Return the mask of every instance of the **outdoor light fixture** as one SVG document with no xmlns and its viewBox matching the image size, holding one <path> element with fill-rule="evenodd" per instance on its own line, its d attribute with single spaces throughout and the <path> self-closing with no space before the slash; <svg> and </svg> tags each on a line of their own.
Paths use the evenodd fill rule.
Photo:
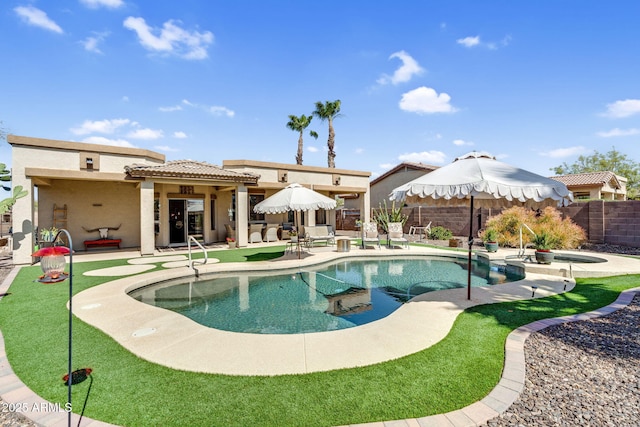
<svg viewBox="0 0 640 427">
<path fill-rule="evenodd" d="M 42 248 L 32 254 L 32 256 L 41 258 L 40 262 L 43 273 L 36 281 L 47 284 L 58 283 L 63 281 L 69 278 L 69 304 L 68 327 L 68 369 L 67 373 L 63 378 L 68 388 L 67 404 L 66 408 L 68 412 L 68 426 L 71 426 L 72 392 L 71 385 L 80 383 L 85 380 L 91 373 L 91 369 L 86 368 L 75 371 L 72 370 L 72 326 L 73 314 L 72 307 L 73 285 L 73 248 L 72 239 L 69 233 L 66 229 L 60 229 L 56 234 L 52 242 L 56 242 L 62 232 L 66 235 L 69 243 L 69 247 L 59 246 L 54 246 Z M 66 265 L 65 255 L 69 255 L 69 273 L 64 272 Z"/>
<path fill-rule="evenodd" d="M 531 297 L 533 298 L 538 287 L 534 285 L 535 286 L 531 286 L 532 290 L 532 294 Z"/>
</svg>

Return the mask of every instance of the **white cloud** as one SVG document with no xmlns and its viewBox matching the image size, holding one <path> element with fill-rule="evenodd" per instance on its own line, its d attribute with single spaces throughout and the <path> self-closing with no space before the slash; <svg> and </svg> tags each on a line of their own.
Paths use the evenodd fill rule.
<svg viewBox="0 0 640 427">
<path fill-rule="evenodd" d="M 88 7 L 93 9 L 98 8 L 103 6 L 107 8 L 114 9 L 118 8 L 124 5 L 124 2 L 121 0 L 80 0 L 81 3 Z"/>
<path fill-rule="evenodd" d="M 545 152 L 540 152 L 540 156 L 541 155 L 546 157 L 557 158 L 569 157 L 574 155 L 583 153 L 587 151 L 585 147 L 581 146 L 573 146 L 575 147 L 560 148 L 552 150 Z"/>
<path fill-rule="evenodd" d="M 184 106 L 200 109 L 215 116 L 225 116 L 231 118 L 235 117 L 235 111 L 223 106 L 213 106 L 194 103 L 187 100 L 183 99 L 180 104 L 174 106 L 164 107 L 159 107 L 159 110 L 163 112 L 170 112 L 182 110 Z"/>
<path fill-rule="evenodd" d="M 320 150 L 317 147 L 313 146 L 307 146 L 307 151 L 314 153 L 318 152 Z"/>
<path fill-rule="evenodd" d="M 164 136 L 164 132 L 161 130 L 156 130 L 148 128 L 141 129 L 137 129 L 130 132 L 127 137 L 134 139 L 153 140 L 161 138 Z"/>
<path fill-rule="evenodd" d="M 456 40 L 457 43 L 469 48 L 471 47 L 478 46 L 480 43 L 480 39 L 479 35 L 474 37 L 467 37 L 460 39 Z"/>
<path fill-rule="evenodd" d="M 607 117 L 614 118 L 625 118 L 636 114 L 640 114 L 640 99 L 626 99 L 628 100 L 617 101 L 613 103 L 607 104 L 607 111 L 603 115 Z"/>
<path fill-rule="evenodd" d="M 164 145 L 162 146 L 154 146 L 154 149 L 165 152 L 176 152 L 180 151 L 179 149 L 170 147 L 171 146 Z"/>
<path fill-rule="evenodd" d="M 110 134 L 114 133 L 117 129 L 123 126 L 131 123 L 129 119 L 115 119 L 113 120 L 107 120 L 95 121 L 85 120 L 80 127 L 70 128 L 71 132 L 77 135 L 84 135 L 92 133 L 99 133 Z"/>
<path fill-rule="evenodd" d="M 399 106 L 403 111 L 414 112 L 420 114 L 445 113 L 452 113 L 458 111 L 450 103 L 450 96 L 445 93 L 438 94 L 434 89 L 423 86 L 403 94 Z"/>
<path fill-rule="evenodd" d="M 183 109 L 181 105 L 174 105 L 176 106 L 162 107 L 158 107 L 159 111 L 164 112 L 168 112 L 179 111 Z"/>
<path fill-rule="evenodd" d="M 403 162 L 417 162 L 431 164 L 444 164 L 446 157 L 445 153 L 440 151 L 432 150 L 431 151 L 415 152 L 402 154 L 397 158 Z"/>
<path fill-rule="evenodd" d="M 234 111 L 222 106 L 212 106 L 207 108 L 210 113 L 216 116 L 220 116 L 225 115 L 228 117 L 234 117 L 235 113 Z"/>
<path fill-rule="evenodd" d="M 468 48 L 479 47 L 483 47 L 492 50 L 496 50 L 500 47 L 508 46 L 510 42 L 512 37 L 510 35 L 506 35 L 503 39 L 498 42 L 482 42 L 480 36 L 468 37 L 463 38 L 456 40 L 457 43 L 464 46 Z"/>
<path fill-rule="evenodd" d="M 177 131 L 173 133 L 173 137 L 179 139 L 183 139 L 187 138 L 187 134 L 185 132 L 179 131 Z"/>
<path fill-rule="evenodd" d="M 404 51 L 399 51 L 390 55 L 389 59 L 397 58 L 401 60 L 402 64 L 394 73 L 392 77 L 385 74 L 377 80 L 377 83 L 383 85 L 391 83 L 391 84 L 396 85 L 400 83 L 407 82 L 415 75 L 421 75 L 425 70 L 407 53 Z"/>
<path fill-rule="evenodd" d="M 453 140 L 453 144 L 457 146 L 473 146 L 474 144 L 474 143 L 469 141 L 465 141 L 461 139 L 455 139 L 457 140 Z"/>
<path fill-rule="evenodd" d="M 115 146 L 120 147 L 124 147 L 135 148 L 135 146 L 123 139 L 111 139 L 103 137 L 97 136 L 93 136 L 84 139 L 83 142 L 87 143 L 96 144 Z"/>
<path fill-rule="evenodd" d="M 135 31 L 143 47 L 151 51 L 169 54 L 174 54 L 183 58 L 197 60 L 208 58 L 207 47 L 212 43 L 214 38 L 212 33 L 208 31 L 202 32 L 185 30 L 176 25 L 178 21 L 170 20 L 164 23 L 162 29 L 153 28 L 147 25 L 143 18 L 127 17 L 123 24 L 125 28 Z"/>
<path fill-rule="evenodd" d="M 379 165 L 380 168 L 386 170 L 392 169 L 393 167 L 397 166 L 396 164 L 388 163 L 384 163 Z"/>
<path fill-rule="evenodd" d="M 356 154 L 363 154 L 365 151 L 365 149 L 363 148 L 357 148 L 354 150 Z"/>
<path fill-rule="evenodd" d="M 32 6 L 19 6 L 13 9 L 19 17 L 25 22 L 30 25 L 38 27 L 61 34 L 63 32 L 62 28 L 49 18 L 45 12 Z"/>
<path fill-rule="evenodd" d="M 608 131 L 597 132 L 597 136 L 606 138 L 611 137 L 629 136 L 636 135 L 640 134 L 640 129 L 636 128 L 624 129 L 615 128 Z"/>
<path fill-rule="evenodd" d="M 100 33 L 94 32 L 94 35 L 88 37 L 80 42 L 86 50 L 92 52 L 102 54 L 103 52 L 99 49 L 98 44 L 103 42 L 109 34 L 108 32 L 104 32 Z"/>
</svg>

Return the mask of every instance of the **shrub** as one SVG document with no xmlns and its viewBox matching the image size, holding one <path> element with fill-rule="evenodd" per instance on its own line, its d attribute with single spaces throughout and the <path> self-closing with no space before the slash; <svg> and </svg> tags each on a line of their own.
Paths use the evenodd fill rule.
<svg viewBox="0 0 640 427">
<path fill-rule="evenodd" d="M 431 228 L 429 235 L 429 239 L 434 240 L 447 240 L 452 238 L 453 237 L 453 233 L 448 229 L 444 227 L 440 226 L 436 226 Z"/>
<path fill-rule="evenodd" d="M 520 243 L 519 234 L 522 223 L 528 225 L 536 235 L 546 233 L 553 243 L 553 249 L 571 249 L 576 248 L 586 241 L 586 232 L 569 218 L 563 218 L 560 212 L 552 207 L 544 208 L 541 212 L 521 207 L 513 207 L 505 210 L 500 214 L 489 219 L 485 227 L 495 229 L 499 234 L 499 242 L 502 246 L 513 247 L 518 247 Z M 523 226 L 522 233 L 523 246 L 534 241 L 534 236 Z"/>
</svg>

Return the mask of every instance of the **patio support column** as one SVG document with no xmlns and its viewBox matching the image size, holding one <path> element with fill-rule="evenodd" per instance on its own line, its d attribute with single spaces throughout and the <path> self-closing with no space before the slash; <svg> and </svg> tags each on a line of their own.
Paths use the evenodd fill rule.
<svg viewBox="0 0 640 427">
<path fill-rule="evenodd" d="M 155 248 L 154 217 L 154 182 L 145 180 L 140 183 L 140 249 L 141 255 L 153 255 Z"/>
<path fill-rule="evenodd" d="M 371 187 L 367 186 L 367 192 L 360 194 L 359 201 L 360 207 L 359 205 L 361 219 L 364 223 L 371 221 L 371 215 L 370 192 L 370 188 Z"/>
<path fill-rule="evenodd" d="M 28 192 L 27 196 L 18 199 L 12 208 L 12 223 L 13 231 L 12 238 L 13 262 L 16 264 L 32 264 L 32 259 L 31 254 L 34 250 L 34 246 L 36 242 L 36 237 L 34 233 L 34 186 L 31 179 L 26 177 L 18 172 L 18 168 L 14 166 L 12 173 L 12 189 L 19 185 Z M 16 161 L 14 155 L 14 165 Z M 19 171 L 24 171 L 24 168 Z"/>
<path fill-rule="evenodd" d="M 238 247 L 246 247 L 248 244 L 248 211 L 249 207 L 247 186 L 242 185 L 238 185 L 236 193 L 236 235 Z"/>
</svg>

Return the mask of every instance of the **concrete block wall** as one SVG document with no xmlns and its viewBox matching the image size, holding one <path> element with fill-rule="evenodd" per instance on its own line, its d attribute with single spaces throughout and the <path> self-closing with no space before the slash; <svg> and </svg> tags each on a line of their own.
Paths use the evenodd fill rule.
<svg viewBox="0 0 640 427">
<path fill-rule="evenodd" d="M 640 201 L 632 200 L 634 201 L 612 202 L 603 203 L 604 233 L 604 242 L 614 244 L 633 247 L 640 247 Z"/>
</svg>

